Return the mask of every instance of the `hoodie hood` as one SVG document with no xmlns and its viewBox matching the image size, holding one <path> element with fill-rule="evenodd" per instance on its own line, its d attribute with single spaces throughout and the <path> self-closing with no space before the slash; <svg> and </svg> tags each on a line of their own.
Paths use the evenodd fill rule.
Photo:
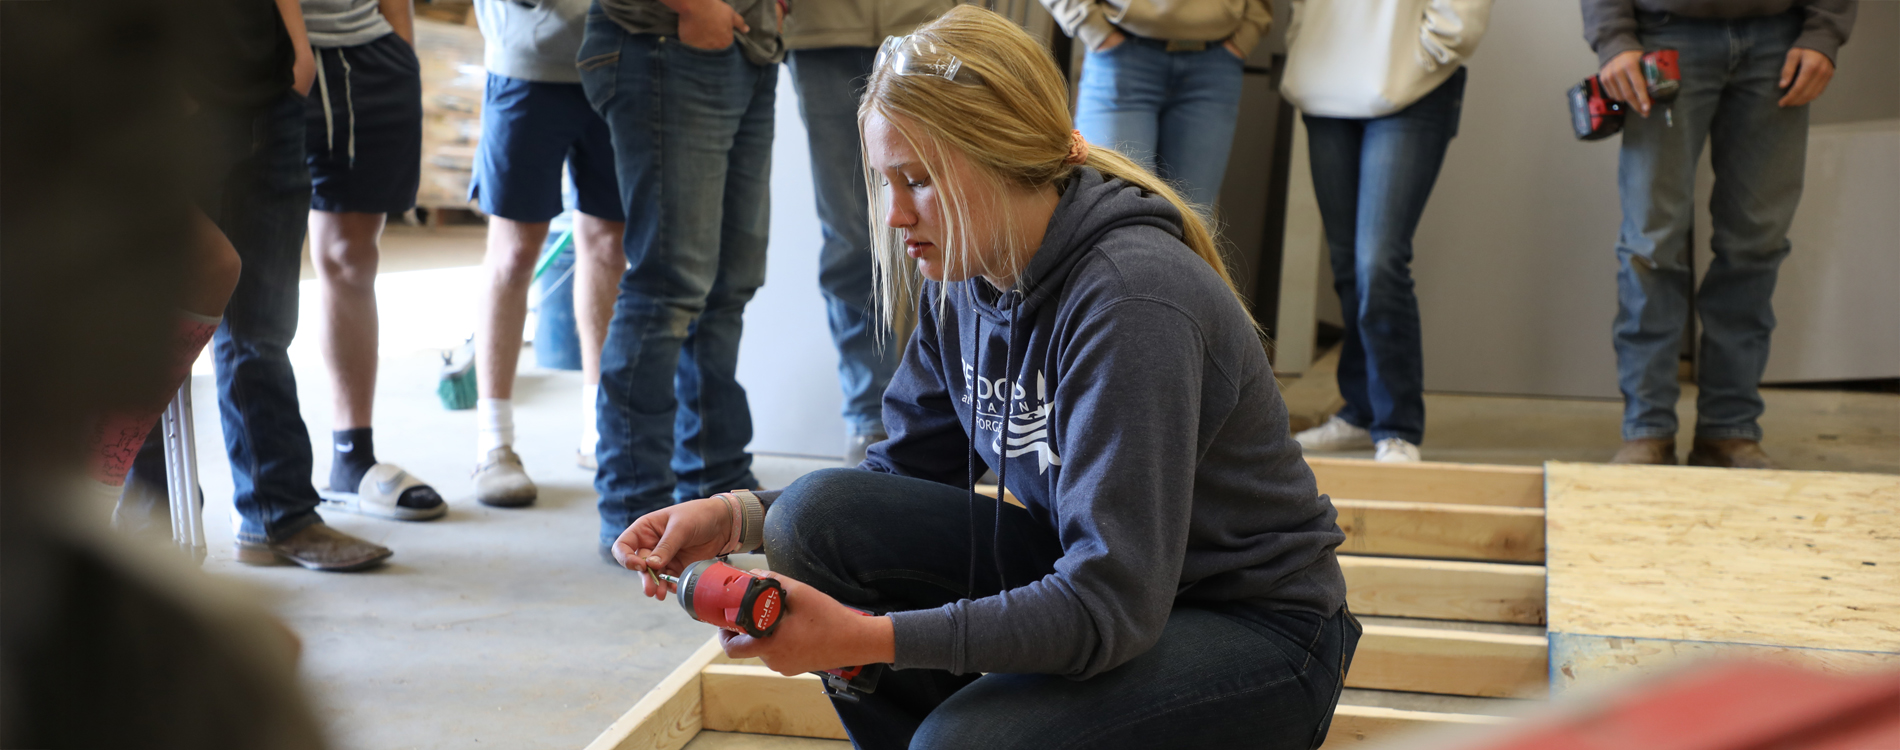
<svg viewBox="0 0 1900 750">
<path fill-rule="evenodd" d="M 1180 240 L 1183 236 L 1182 216 L 1167 199 L 1123 180 L 1109 179 L 1093 167 L 1076 167 L 1051 218 L 1042 242 L 1011 292 L 999 294 L 986 283 L 972 282 L 974 309 L 992 322 L 1008 324 L 1011 315 L 1030 315 L 1061 291 L 1075 267 L 1110 231 L 1133 226 L 1153 226 Z"/>
</svg>

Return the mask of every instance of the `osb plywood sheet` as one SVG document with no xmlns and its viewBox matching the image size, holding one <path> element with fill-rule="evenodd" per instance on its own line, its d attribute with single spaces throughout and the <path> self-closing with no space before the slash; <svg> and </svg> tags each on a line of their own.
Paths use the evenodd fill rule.
<svg viewBox="0 0 1900 750">
<path fill-rule="evenodd" d="M 1554 463 L 1547 464 L 1548 625 L 1553 633 L 1876 652 L 1900 652 L 1900 476 L 1836 473 Z"/>
<path fill-rule="evenodd" d="M 1550 652 L 1553 692 L 1602 684 L 1618 684 L 1626 673 L 1675 668 L 1693 661 L 1712 658 L 1742 658 L 1792 664 L 1833 674 L 1854 674 L 1867 672 L 1900 670 L 1900 654 L 1894 653 L 1633 638 L 1553 633 L 1550 637 Z"/>
</svg>

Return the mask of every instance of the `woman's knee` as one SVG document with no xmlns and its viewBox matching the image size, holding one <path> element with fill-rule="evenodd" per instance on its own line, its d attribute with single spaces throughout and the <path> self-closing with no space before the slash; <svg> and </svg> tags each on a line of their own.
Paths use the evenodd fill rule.
<svg viewBox="0 0 1900 750">
<path fill-rule="evenodd" d="M 827 542 L 840 533 L 853 517 L 849 507 L 860 493 L 868 472 L 855 469 L 833 468 L 807 474 L 786 487 L 774 502 L 765 520 L 765 547 L 773 570 L 799 577 L 794 569 L 820 563 L 825 550 L 833 546 Z"/>
</svg>

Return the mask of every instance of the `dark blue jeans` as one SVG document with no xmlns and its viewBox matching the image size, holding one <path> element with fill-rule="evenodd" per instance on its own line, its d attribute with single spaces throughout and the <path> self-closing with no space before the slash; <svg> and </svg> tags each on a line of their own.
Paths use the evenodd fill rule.
<svg viewBox="0 0 1900 750">
<path fill-rule="evenodd" d="M 746 448 L 753 434 L 746 394 L 735 377 L 744 308 L 764 281 L 777 67 L 749 63 L 735 44 L 717 52 L 691 48 L 674 37 L 630 34 L 596 10 L 589 13 L 579 61 L 583 86 L 592 106 L 609 124 L 627 224 L 623 244 L 629 267 L 621 281 L 602 356 L 598 425 L 599 540 L 607 545 L 637 517 L 670 503 L 757 485 Z"/>
<path fill-rule="evenodd" d="M 1371 430 L 1374 441 L 1395 438 L 1421 444 L 1424 429 L 1423 360 L 1418 306 L 1410 265 L 1413 255 L 1412 240 L 1449 145 L 1458 129 L 1466 72 L 1462 68 L 1431 93 L 1394 114 L 1368 119 L 1303 116 L 1308 132 L 1312 174 L 1344 320 L 1343 348 L 1336 375 L 1346 405 L 1337 415 L 1353 425 Z"/>
<path fill-rule="evenodd" d="M 855 435 L 883 434 L 882 397 L 897 366 L 902 341 L 888 335 L 881 346 L 878 341 L 879 321 L 873 305 L 873 259 L 870 246 L 868 198 L 864 181 L 857 117 L 859 95 L 875 60 L 876 48 L 841 47 L 792 51 L 787 60 L 798 93 L 800 113 L 808 133 L 815 201 L 823 238 L 820 260 L 820 285 L 826 300 L 829 326 L 839 357 L 838 373 L 843 394 L 842 415 L 848 429 Z"/>
<path fill-rule="evenodd" d="M 294 375 L 286 350 L 297 329 L 302 248 L 311 198 L 311 181 L 305 161 L 305 99 L 289 91 L 261 114 L 224 113 L 212 108 L 201 114 L 197 136 L 212 141 L 210 148 L 229 157 L 198 204 L 232 242 L 243 264 L 240 278 L 213 342 L 221 421 L 234 483 L 234 505 L 240 520 L 239 541 L 276 542 L 318 521 L 309 431 L 301 417 Z M 129 481 L 163 489 L 165 480 L 162 444 L 154 436 L 143 445 Z"/>
<path fill-rule="evenodd" d="M 1771 304 L 1779 266 L 1792 247 L 1786 236 L 1802 194 L 1809 107 L 1778 107 L 1780 69 L 1803 24 L 1799 12 L 1732 20 L 1679 18 L 1663 14 L 1639 13 L 1638 35 L 1647 49 L 1676 48 L 1683 85 L 1673 104 L 1656 106 L 1648 118 L 1628 115 L 1622 140 L 1619 180 L 1623 217 L 1618 243 L 1618 312 L 1613 325 L 1620 386 L 1626 402 L 1623 424 L 1624 439 L 1673 438 L 1677 431 L 1678 361 L 1690 309 L 1691 269 L 1689 237 L 1694 218 L 1695 173 L 1702 146 L 1709 143 L 1714 177 L 1710 202 L 1713 258 L 1693 302 L 1703 327 L 1698 354 L 1697 438 L 1760 440 L 1763 402 L 1757 389 L 1768 359 L 1770 335 L 1776 323 Z"/>
<path fill-rule="evenodd" d="M 1155 646 L 1132 660 L 1085 681 L 1044 674 L 953 674 L 944 670 L 884 670 L 877 689 L 857 703 L 833 701 L 856 747 L 1057 750 L 1071 748 L 1240 747 L 1310 750 L 1323 741 L 1361 630 L 1344 607 L 1334 616 L 1268 609 L 1263 603 L 1180 601 Z M 973 525 L 964 490 L 932 482 L 852 469 L 829 469 L 802 477 L 777 498 L 767 517 L 766 552 L 773 570 L 822 590 L 845 604 L 873 612 L 925 609 L 1000 593 L 992 540 L 991 499 L 979 497 Z M 1056 533 L 1016 506 L 1003 506 L 1000 540 L 1005 576 L 1017 585 L 1049 575 L 1064 551 Z"/>
</svg>

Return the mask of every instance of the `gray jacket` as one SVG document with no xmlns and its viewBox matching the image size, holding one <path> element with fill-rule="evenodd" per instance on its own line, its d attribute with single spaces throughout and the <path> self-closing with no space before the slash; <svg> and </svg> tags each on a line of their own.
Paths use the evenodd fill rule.
<svg viewBox="0 0 1900 750">
<path fill-rule="evenodd" d="M 1804 29 L 1792 46 L 1820 51 L 1834 61 L 1839 47 L 1847 41 L 1857 10 L 1854 0 L 1581 0 L 1585 37 L 1599 57 L 1599 66 L 1625 51 L 1641 51 L 1643 47 L 1636 34 L 1638 10 L 1669 13 L 1691 18 L 1743 18 L 1777 15 L 1799 5 L 1804 17 Z"/>
<path fill-rule="evenodd" d="M 776 0 L 723 0 L 739 13 L 751 30 L 744 34 L 734 32 L 735 42 L 749 61 L 761 65 L 775 64 L 784 60 L 785 46 L 777 30 Z M 678 15 L 657 0 L 598 0 L 605 15 L 631 34 L 652 34 L 666 36 L 678 36 Z"/>
<path fill-rule="evenodd" d="M 485 43 L 484 61 L 488 72 L 521 80 L 557 83 L 579 83 L 580 79 L 575 65 L 585 26 L 585 17 L 592 0 L 476 0 L 475 8 Z"/>
<path fill-rule="evenodd" d="M 878 47 L 887 36 L 902 36 L 954 7 L 959 0 L 794 0 L 792 13 L 787 16 L 783 33 L 786 48 L 791 50 L 836 47 Z"/>
</svg>

